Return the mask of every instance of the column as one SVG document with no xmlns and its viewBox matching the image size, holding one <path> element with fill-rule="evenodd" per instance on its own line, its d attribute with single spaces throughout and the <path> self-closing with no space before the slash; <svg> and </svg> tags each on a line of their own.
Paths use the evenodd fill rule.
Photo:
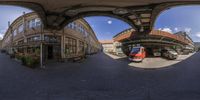
<svg viewBox="0 0 200 100">
<path fill-rule="evenodd" d="M 64 29 L 61 37 L 61 58 L 64 59 L 65 57 L 65 36 Z"/>
</svg>

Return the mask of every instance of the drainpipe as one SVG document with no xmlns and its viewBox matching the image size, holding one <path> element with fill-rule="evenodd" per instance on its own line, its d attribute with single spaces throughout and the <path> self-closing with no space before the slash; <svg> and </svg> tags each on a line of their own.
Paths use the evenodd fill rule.
<svg viewBox="0 0 200 100">
<path fill-rule="evenodd" d="M 45 69 L 45 66 L 43 64 L 43 46 L 44 36 L 42 35 L 43 31 L 43 25 L 41 24 L 40 30 L 41 28 L 40 33 L 40 41 L 41 39 L 40 44 L 40 68 Z"/>
<path fill-rule="evenodd" d="M 40 49 L 40 68 L 45 68 L 45 66 L 43 66 L 43 50 L 42 37 L 42 33 L 41 35 L 40 38 L 41 36 Z"/>
<path fill-rule="evenodd" d="M 65 28 L 63 28 L 63 30 L 61 38 L 61 60 L 64 60 L 65 56 L 65 48 L 64 50 L 65 46 L 64 43 L 65 45 Z"/>
</svg>

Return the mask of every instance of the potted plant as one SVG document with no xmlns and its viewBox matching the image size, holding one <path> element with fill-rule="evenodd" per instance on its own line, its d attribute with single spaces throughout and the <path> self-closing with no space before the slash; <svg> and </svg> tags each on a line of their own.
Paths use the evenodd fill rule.
<svg viewBox="0 0 200 100">
<path fill-rule="evenodd" d="M 23 55 L 25 56 L 21 57 L 22 64 L 28 67 L 32 68 L 36 68 L 39 63 L 39 61 L 38 57 L 37 57 L 30 55 Z"/>
</svg>

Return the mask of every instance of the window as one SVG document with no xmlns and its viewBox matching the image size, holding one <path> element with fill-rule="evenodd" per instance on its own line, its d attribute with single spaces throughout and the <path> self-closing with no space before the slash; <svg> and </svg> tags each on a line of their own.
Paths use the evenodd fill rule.
<svg viewBox="0 0 200 100">
<path fill-rule="evenodd" d="M 80 32 L 81 32 L 81 25 L 77 24 L 77 31 Z"/>
<path fill-rule="evenodd" d="M 34 36 L 27 39 L 27 41 L 28 43 L 33 42 L 41 41 L 40 40 L 40 36 Z"/>
<path fill-rule="evenodd" d="M 79 25 L 75 23 L 75 30 L 79 32 Z"/>
<path fill-rule="evenodd" d="M 85 30 L 84 36 L 87 37 L 88 36 L 88 32 L 86 31 Z"/>
<path fill-rule="evenodd" d="M 80 41 L 79 42 L 79 53 L 84 53 L 84 42 Z"/>
<path fill-rule="evenodd" d="M 22 24 L 18 27 L 18 31 L 19 33 L 23 32 L 24 28 L 24 25 Z"/>
<path fill-rule="evenodd" d="M 27 47 L 27 53 L 32 54 L 34 54 L 39 55 L 40 53 L 40 47 L 38 46 L 34 47 Z"/>
<path fill-rule="evenodd" d="M 33 41 L 40 41 L 40 36 L 35 36 L 34 38 L 33 36 Z"/>
<path fill-rule="evenodd" d="M 65 27 L 68 28 L 72 28 L 72 23 L 70 23 Z"/>
<path fill-rule="evenodd" d="M 35 27 L 35 19 L 32 19 L 31 22 L 31 28 L 34 27 Z"/>
<path fill-rule="evenodd" d="M 17 31 L 16 28 L 13 32 L 13 36 L 16 36 L 17 35 Z"/>
<path fill-rule="evenodd" d="M 44 38 L 45 41 L 51 43 L 60 43 L 61 41 L 61 37 L 59 36 L 45 35 Z"/>
<path fill-rule="evenodd" d="M 35 18 L 35 23 L 36 25 L 34 26 L 39 27 L 41 26 L 41 21 L 38 17 L 36 20 Z"/>
<path fill-rule="evenodd" d="M 84 30 L 83 25 L 82 27 L 81 24 L 79 28 L 81 33 L 84 33 Z"/>
<path fill-rule="evenodd" d="M 82 28 L 82 32 L 84 35 L 85 31 L 84 27 L 82 27 Z"/>
<path fill-rule="evenodd" d="M 77 48 L 77 44 L 76 39 L 71 38 L 67 37 L 65 39 L 65 54 L 67 55 L 76 54 Z"/>
<path fill-rule="evenodd" d="M 73 22 L 70 24 L 72 25 L 71 28 L 74 29 L 75 29 L 75 23 Z"/>
<path fill-rule="evenodd" d="M 18 45 L 20 45 L 24 43 L 24 40 L 22 40 L 18 42 Z"/>
<path fill-rule="evenodd" d="M 36 19 L 31 19 L 33 20 L 28 21 L 28 24 L 29 28 L 33 28 L 36 27 Z"/>
<path fill-rule="evenodd" d="M 31 23 L 30 19 L 27 23 L 27 28 L 31 28 L 30 23 Z"/>
<path fill-rule="evenodd" d="M 17 48 L 17 52 L 22 53 L 24 53 L 24 48 Z"/>
</svg>

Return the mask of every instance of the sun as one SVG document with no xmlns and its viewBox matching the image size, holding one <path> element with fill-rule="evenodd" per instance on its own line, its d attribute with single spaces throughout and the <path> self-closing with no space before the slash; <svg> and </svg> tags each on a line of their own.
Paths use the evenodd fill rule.
<svg viewBox="0 0 200 100">
<path fill-rule="evenodd" d="M 108 24 L 112 24 L 112 21 L 110 20 L 107 21 Z"/>
</svg>

